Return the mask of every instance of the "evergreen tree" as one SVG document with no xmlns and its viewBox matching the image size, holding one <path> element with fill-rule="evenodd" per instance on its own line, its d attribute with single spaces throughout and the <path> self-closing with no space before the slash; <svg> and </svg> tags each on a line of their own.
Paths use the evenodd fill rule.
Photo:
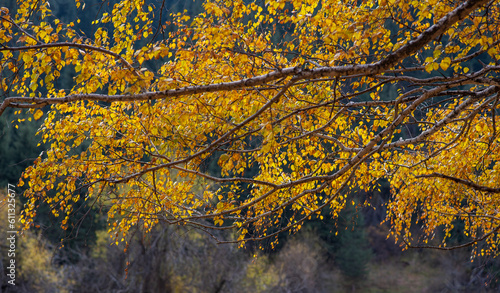
<svg viewBox="0 0 500 293">
<path fill-rule="evenodd" d="M 343 274 L 352 281 L 358 281 L 363 279 L 368 274 L 367 266 L 371 257 L 371 252 L 366 234 L 364 228 L 364 221 L 362 213 L 357 213 L 353 207 L 346 207 L 345 211 L 340 216 L 339 227 L 345 227 L 345 230 L 339 230 L 340 246 L 336 254 L 336 261 Z"/>
</svg>

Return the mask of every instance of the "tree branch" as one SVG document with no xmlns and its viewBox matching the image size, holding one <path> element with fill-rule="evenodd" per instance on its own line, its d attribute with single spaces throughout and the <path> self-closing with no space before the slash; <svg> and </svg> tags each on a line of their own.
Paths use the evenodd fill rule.
<svg viewBox="0 0 500 293">
<path fill-rule="evenodd" d="M 422 248 L 426 249 L 447 250 L 453 250 L 463 248 L 474 245 L 475 244 L 487 238 L 500 230 L 500 224 L 493 229 L 493 230 L 488 233 L 487 233 L 481 237 L 473 239 L 472 241 L 459 245 L 450 247 L 432 246 L 433 245 L 425 246 L 416 246 L 410 245 L 403 237 L 403 241 L 408 248 L 418 248 L 418 249 Z"/>
<path fill-rule="evenodd" d="M 236 81 L 213 84 L 183 87 L 169 90 L 130 95 L 79 94 L 58 98 L 11 97 L 4 100 L 0 106 L 0 117 L 6 108 L 13 105 L 12 103 L 25 103 L 36 104 L 40 107 L 52 104 L 68 103 L 73 101 L 90 100 L 106 102 L 151 100 L 210 92 L 238 90 L 261 85 L 279 79 L 293 76 L 295 81 L 325 77 L 339 77 L 353 75 L 376 75 L 395 66 L 399 62 L 417 51 L 433 39 L 437 37 L 458 21 L 464 18 L 481 5 L 488 2 L 488 0 L 471 0 L 464 3 L 446 15 L 416 38 L 410 41 L 397 50 L 378 62 L 369 64 L 325 67 L 310 69 L 299 66 L 285 68 L 270 72 L 266 74 Z M 118 54 L 106 49 L 82 44 L 64 43 L 49 44 L 10 48 L 10 50 L 24 50 L 63 46 L 70 46 L 103 52 L 121 60 L 129 69 L 133 70 L 132 66 Z"/>
<path fill-rule="evenodd" d="M 494 188 L 481 185 L 475 183 L 471 181 L 459 178 L 456 177 L 434 172 L 434 173 L 415 176 L 417 178 L 430 178 L 437 177 L 447 179 L 455 182 L 461 184 L 468 186 L 474 189 L 479 191 L 483 191 L 493 193 L 500 193 L 500 188 Z"/>
<path fill-rule="evenodd" d="M 46 48 L 63 47 L 73 47 L 87 50 L 96 51 L 112 56 L 117 59 L 126 67 L 132 71 L 137 75 L 135 68 L 127 61 L 123 57 L 116 53 L 110 50 L 100 47 L 84 44 L 75 43 L 67 42 L 63 42 L 59 43 L 50 43 L 37 45 L 16 47 L 4 47 L 0 48 L 0 51 L 21 51 L 42 49 Z"/>
</svg>

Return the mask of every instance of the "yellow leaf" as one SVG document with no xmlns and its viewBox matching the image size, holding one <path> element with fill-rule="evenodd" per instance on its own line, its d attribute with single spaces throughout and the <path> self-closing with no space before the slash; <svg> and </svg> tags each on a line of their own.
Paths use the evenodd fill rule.
<svg viewBox="0 0 500 293">
<path fill-rule="evenodd" d="M 433 55 L 434 59 L 440 58 L 438 57 L 441 55 L 441 51 L 436 49 L 436 50 L 433 51 Z"/>
<path fill-rule="evenodd" d="M 229 155 L 225 154 L 222 154 L 219 159 L 218 164 L 220 166 L 224 165 L 223 164 L 229 160 Z"/>
<path fill-rule="evenodd" d="M 425 70 L 429 73 L 432 72 L 434 67 L 433 68 L 433 63 L 430 63 L 425 66 Z"/>
<path fill-rule="evenodd" d="M 446 57 L 441 61 L 440 66 L 442 70 L 447 70 L 449 67 L 451 63 L 451 59 L 448 57 Z"/>
<path fill-rule="evenodd" d="M 43 115 L 43 111 L 42 111 L 38 109 L 33 115 L 34 119 L 36 120 L 40 119 Z"/>
</svg>

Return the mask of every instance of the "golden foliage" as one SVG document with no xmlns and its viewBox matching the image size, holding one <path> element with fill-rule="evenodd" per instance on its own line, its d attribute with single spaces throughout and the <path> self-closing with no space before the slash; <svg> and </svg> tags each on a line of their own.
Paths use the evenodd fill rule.
<svg viewBox="0 0 500 293">
<path fill-rule="evenodd" d="M 458 217 L 466 223 L 465 233 L 475 241 L 488 239 L 487 252 L 494 252 L 498 244 L 500 176 L 498 122 L 500 4 L 496 1 L 400 1 L 396 0 L 334 1 L 286 0 L 247 3 L 240 0 L 204 2 L 202 13 L 192 18 L 182 13 L 171 15 L 176 30 L 163 39 L 157 37 L 164 23 L 155 23 L 156 8 L 137 0 L 121 0 L 109 11 L 101 11 L 93 22 L 97 27 L 94 34 L 83 37 L 74 27 L 51 16 L 49 4 L 35 0 L 22 0 L 16 13 L 1 7 L 0 46 L 2 67 L 13 75 L 2 76 L 1 87 L 6 95 L 0 108 L 0 114 L 8 107 L 32 109 L 36 120 L 43 116 L 38 108 L 49 108 L 38 136 L 50 148 L 27 169 L 19 183 L 25 186 L 29 201 L 24 210 L 23 223 L 28 229 L 40 201 L 46 202 L 65 225 L 82 188 L 89 188 L 84 200 L 108 204 L 110 231 L 118 239 L 136 224 L 147 231 L 159 221 L 194 226 L 205 229 L 236 229 L 239 234 L 235 242 L 273 237 L 280 232 L 300 229 L 304 221 L 318 215 L 320 210 L 329 206 L 334 218 L 348 201 L 347 190 L 376 188 L 377 179 L 388 178 L 392 188 L 392 199 L 387 208 L 394 235 L 410 244 L 415 242 L 410 233 L 414 213 L 424 225 L 427 239 L 431 239 L 436 227 L 444 226 L 448 234 Z M 76 84 L 70 89 L 59 89 L 56 82 L 63 68 L 74 68 Z M 203 164 L 217 156 L 221 175 L 208 174 Z M 200 178 L 212 185 L 200 190 Z M 256 176 L 247 175 L 250 168 L 259 169 Z"/>
</svg>

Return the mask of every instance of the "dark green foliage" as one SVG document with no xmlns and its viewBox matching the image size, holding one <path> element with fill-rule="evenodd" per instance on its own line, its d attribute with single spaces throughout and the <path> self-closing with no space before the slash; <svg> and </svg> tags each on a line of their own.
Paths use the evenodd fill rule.
<svg viewBox="0 0 500 293">
<path fill-rule="evenodd" d="M 364 222 L 362 214 L 356 212 L 354 208 L 351 206 L 345 208 L 345 210 L 341 213 L 339 221 L 340 223 L 340 227 L 345 227 L 345 229 L 339 231 L 340 246 L 336 254 L 336 261 L 343 274 L 350 279 L 356 280 L 360 280 L 366 277 L 368 272 L 367 265 L 369 262 L 372 255 L 367 236 L 363 227 Z"/>
<path fill-rule="evenodd" d="M 21 123 L 11 123 L 13 120 L 24 119 L 31 116 L 31 114 L 26 114 L 14 115 L 12 110 L 7 110 L 0 118 L 0 186 L 6 187 L 8 183 L 16 185 L 24 169 L 33 163 L 33 162 L 43 149 L 37 146 L 38 139 L 34 136 L 41 122 Z M 16 130 L 15 124 L 19 124 Z"/>
</svg>

